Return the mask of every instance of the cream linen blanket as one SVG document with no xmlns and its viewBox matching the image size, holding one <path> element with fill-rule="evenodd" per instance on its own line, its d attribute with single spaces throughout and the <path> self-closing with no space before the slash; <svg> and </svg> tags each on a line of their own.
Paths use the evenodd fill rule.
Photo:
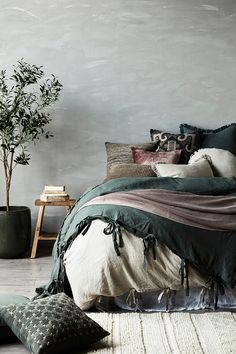
<svg viewBox="0 0 236 354">
<path fill-rule="evenodd" d="M 112 239 L 110 235 L 106 235 L 102 232 L 108 224 L 100 220 L 94 220 L 91 225 L 85 236 L 79 234 L 65 254 L 64 261 L 67 276 L 70 283 L 74 299 L 77 305 L 84 310 L 91 308 L 95 303 L 98 297 L 102 295 L 115 297 L 134 289 L 138 292 L 144 292 L 167 289 L 177 290 L 182 287 L 180 279 L 179 271 L 181 264 L 181 259 L 161 243 L 157 248 L 157 259 L 154 261 L 151 249 L 147 253 L 145 263 L 144 260 L 144 249 L 143 240 L 122 229 L 122 234 L 124 243 L 124 247 L 120 249 L 121 256 L 117 256 L 114 247 Z M 196 270 L 189 266 L 189 287 L 206 287 L 206 280 Z"/>
</svg>

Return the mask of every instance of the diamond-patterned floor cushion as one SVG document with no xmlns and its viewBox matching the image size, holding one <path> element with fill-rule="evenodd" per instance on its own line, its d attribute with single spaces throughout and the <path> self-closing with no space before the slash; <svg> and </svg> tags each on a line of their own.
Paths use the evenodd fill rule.
<svg viewBox="0 0 236 354">
<path fill-rule="evenodd" d="M 0 344 L 3 343 L 7 343 L 14 342 L 19 340 L 14 334 L 12 331 L 2 318 L 1 314 L 0 316 Z M 9 294 L 5 293 L 7 294 L 0 294 L 0 307 L 12 304 L 17 304 L 26 303 L 30 301 L 27 297 L 20 295 Z M 0 351 L 1 353 L 1 348 Z"/>
<path fill-rule="evenodd" d="M 0 314 L 15 334 L 33 354 L 69 353 L 73 350 L 81 350 L 110 334 L 84 313 L 75 303 L 70 297 L 63 293 L 59 293 L 47 297 L 29 302 L 25 304 L 4 306 L 0 308 Z"/>
</svg>

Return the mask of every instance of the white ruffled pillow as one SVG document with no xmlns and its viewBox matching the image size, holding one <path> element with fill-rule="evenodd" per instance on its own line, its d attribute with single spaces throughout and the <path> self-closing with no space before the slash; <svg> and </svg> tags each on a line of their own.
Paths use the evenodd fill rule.
<svg viewBox="0 0 236 354">
<path fill-rule="evenodd" d="M 236 156 L 234 155 L 230 152 L 226 150 L 214 148 L 202 148 L 204 149 L 200 149 L 193 154 L 190 158 L 189 163 L 190 164 L 196 163 L 199 159 L 202 159 L 202 157 L 206 157 L 210 163 L 214 176 L 219 177 L 231 177 L 236 176 Z"/>
<path fill-rule="evenodd" d="M 207 159 L 203 158 L 202 158 L 197 161 L 197 162 L 191 164 L 182 164 L 184 165 L 178 164 L 166 164 L 154 163 L 152 166 L 154 172 L 156 173 L 157 177 L 176 177 L 183 178 L 187 177 L 188 178 L 209 177 L 213 177 L 213 173 L 209 163 Z"/>
</svg>

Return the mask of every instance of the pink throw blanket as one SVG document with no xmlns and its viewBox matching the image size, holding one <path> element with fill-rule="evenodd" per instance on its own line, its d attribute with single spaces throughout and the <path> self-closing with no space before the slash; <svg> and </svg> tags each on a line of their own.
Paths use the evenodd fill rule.
<svg viewBox="0 0 236 354">
<path fill-rule="evenodd" d="M 134 208 L 161 216 L 183 224 L 209 230 L 222 231 L 236 231 L 236 196 L 214 196 L 198 195 L 186 192 L 180 192 L 171 190 L 159 189 L 143 189 L 124 192 L 116 192 L 106 195 L 97 197 L 91 200 L 82 206 L 82 208 L 92 205 L 99 204 L 105 204 L 120 205 Z"/>
</svg>

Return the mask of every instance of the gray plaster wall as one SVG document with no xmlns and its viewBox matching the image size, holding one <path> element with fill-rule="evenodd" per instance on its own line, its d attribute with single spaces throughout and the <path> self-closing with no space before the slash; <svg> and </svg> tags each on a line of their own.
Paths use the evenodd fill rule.
<svg viewBox="0 0 236 354">
<path fill-rule="evenodd" d="M 51 111 L 53 120 L 50 128 L 55 137 L 50 140 L 43 140 L 35 146 L 31 146 L 31 162 L 29 167 L 19 167 L 15 170 L 12 188 L 12 204 L 27 205 L 32 209 L 33 223 L 37 214 L 34 202 L 41 192 L 45 184 L 65 184 L 71 196 L 77 197 L 89 186 L 100 182 L 105 177 L 106 161 L 104 141 L 129 142 L 133 143 L 149 141 L 149 128 L 158 128 L 171 131 L 178 131 L 179 123 L 186 122 L 205 127 L 212 128 L 235 121 L 236 101 L 236 4 L 235 0 L 55 0 L 0 0 L 0 68 L 10 69 L 21 57 L 31 63 L 44 66 L 46 74 L 55 73 L 64 86 L 60 100 Z M 47 211 L 46 224 L 52 229 L 60 223 L 64 211 L 60 210 Z M 2 205 L 4 198 L 2 178 L 0 199 Z"/>
</svg>

